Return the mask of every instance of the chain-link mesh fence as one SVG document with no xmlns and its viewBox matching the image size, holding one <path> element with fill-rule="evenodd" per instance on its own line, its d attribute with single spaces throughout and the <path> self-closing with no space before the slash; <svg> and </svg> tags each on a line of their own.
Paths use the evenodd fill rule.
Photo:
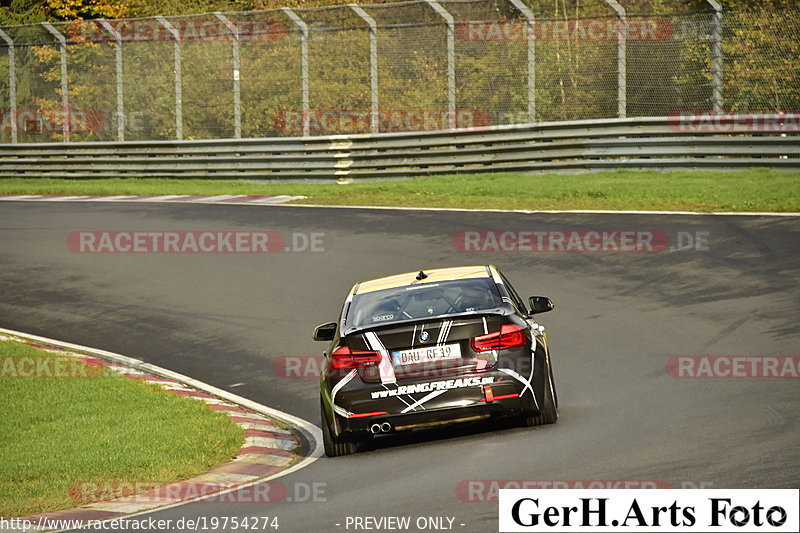
<svg viewBox="0 0 800 533">
<path fill-rule="evenodd" d="M 283 135 L 287 113 L 290 121 L 297 120 L 291 113 L 303 109 L 304 93 L 304 79 L 308 80 L 307 62 L 304 70 L 303 51 L 308 41 L 307 34 L 283 11 L 270 11 L 257 13 L 244 13 L 230 16 L 231 21 L 248 29 L 248 33 L 240 36 L 241 69 L 239 79 L 241 90 L 242 137 L 259 137 Z M 294 131 L 285 135 L 299 135 Z"/>
<path fill-rule="evenodd" d="M 179 17 L 44 24 L 0 28 L 0 78 L 1 142 L 36 142 L 238 138 L 432 130 L 561 120 L 668 115 L 684 112 L 794 112 L 800 108 L 800 8 L 777 11 L 766 8 L 714 11 L 715 1 L 697 0 L 688 12 L 670 11 L 668 0 L 651 3 L 610 0 L 421 0 L 408 2 L 198 15 Z"/>
</svg>

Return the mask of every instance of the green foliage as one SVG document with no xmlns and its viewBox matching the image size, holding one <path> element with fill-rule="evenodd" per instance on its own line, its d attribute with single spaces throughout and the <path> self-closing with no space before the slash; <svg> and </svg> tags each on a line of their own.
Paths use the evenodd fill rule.
<svg viewBox="0 0 800 533">
<path fill-rule="evenodd" d="M 627 116 L 649 116 L 711 109 L 713 15 L 705 0 L 627 0 L 628 12 L 650 14 L 628 18 L 633 23 L 656 23 L 665 33 L 654 40 L 627 40 Z M 742 3 L 734 0 L 725 3 L 723 44 L 724 102 L 727 111 L 756 112 L 799 109 L 800 101 L 796 80 L 800 79 L 800 9 L 781 0 Z M 601 39 L 537 37 L 535 45 L 535 120 L 547 121 L 613 117 L 617 115 L 617 44 L 614 32 Z M 292 22 L 279 12 L 228 14 L 237 25 L 257 21 L 268 25 L 268 33 L 241 42 L 239 70 L 243 137 L 298 135 L 297 129 L 285 128 L 287 112 L 296 118 L 302 107 L 301 95 L 299 33 Z M 528 46 L 524 38 L 470 39 L 457 31 L 455 46 L 456 109 L 479 117 L 474 125 L 518 123 L 528 121 Z M 420 25 L 386 28 L 378 30 L 379 105 L 384 112 L 428 112 L 444 114 L 448 107 L 445 27 L 435 18 Z M 367 114 L 371 106 L 368 33 L 361 22 L 328 20 L 317 12 L 304 12 L 312 28 L 348 27 L 338 31 L 311 31 L 309 46 L 309 91 L 312 120 L 319 121 L 320 114 L 331 111 L 343 122 L 340 129 L 314 129 L 313 133 L 349 133 L 345 115 L 352 112 Z M 126 139 L 172 139 L 176 130 L 173 42 L 156 21 L 119 22 L 128 31 L 122 46 Z M 203 40 L 188 38 L 181 44 L 183 132 L 186 139 L 233 137 L 233 62 L 230 41 L 223 29 L 219 35 Z M 115 47 L 106 31 L 90 20 L 59 25 L 68 38 L 68 88 L 71 110 L 102 116 L 102 127 L 72 129 L 71 140 L 114 140 L 116 136 L 116 100 Z M 207 0 L 203 2 L 138 0 L 16 0 L 0 11 L 0 17 L 71 20 L 155 15 L 344 3 L 319 0 Z M 21 141 L 60 140 L 60 57 L 51 37 L 39 27 L 25 27 L 14 38 L 33 45 L 17 47 L 17 107 L 53 117 L 47 130 L 20 134 Z M 614 31 L 616 20 L 602 0 L 528 0 L 541 24 L 573 24 L 575 20 L 595 21 Z M 195 31 L 205 23 L 221 25 L 213 16 L 172 19 L 180 28 Z M 460 14 L 458 20 L 480 20 L 493 14 L 489 1 Z M 8 101 L 7 64 L 0 54 L 0 101 Z M 520 14 L 503 11 L 504 2 L 497 2 L 494 16 L 515 18 Z M 158 37 L 148 40 L 133 35 L 142 30 Z M 388 130 L 406 129 L 385 118 Z"/>
<path fill-rule="evenodd" d="M 794 111 L 798 110 L 798 81 L 800 77 L 800 18 L 796 7 L 790 11 L 779 11 L 775 9 L 751 5 L 745 10 L 726 13 L 725 25 L 727 30 L 723 50 L 725 57 L 725 90 L 726 108 L 732 111 L 746 112 L 761 111 L 765 112 Z"/>
<path fill-rule="evenodd" d="M 343 5 L 353 3 L 348 0 L 43 0 L 11 0 L 8 5 L 0 6 L 0 26 L 33 23 L 44 21 L 55 22 L 107 18 L 112 19 L 197 14 L 217 11 L 228 12 L 274 9 L 285 7 L 298 8 Z M 554 0 L 528 0 L 529 5 L 537 12 L 550 15 L 579 13 L 588 16 L 608 14 L 608 8 L 600 1 Z M 629 13 L 673 13 L 709 9 L 706 0 L 627 0 L 622 2 Z M 770 8 L 778 10 L 796 8 L 796 0 L 719 0 L 724 8 L 740 10 Z M 388 3 L 392 0 L 369 0 L 373 4 Z"/>
<path fill-rule="evenodd" d="M 32 0 L 12 0 L 9 5 L 0 7 L 0 25 L 10 25 L 36 23 L 44 21 L 56 22 L 106 18 L 114 19 L 127 17 L 131 15 L 130 7 L 136 0 L 46 0 L 42 1 Z"/>
</svg>

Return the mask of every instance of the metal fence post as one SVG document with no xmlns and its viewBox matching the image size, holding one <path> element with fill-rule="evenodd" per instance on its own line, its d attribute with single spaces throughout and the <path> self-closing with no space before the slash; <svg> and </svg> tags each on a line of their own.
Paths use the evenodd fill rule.
<svg viewBox="0 0 800 533">
<path fill-rule="evenodd" d="M 60 77 L 62 108 L 63 117 L 62 124 L 63 142 L 69 142 L 70 138 L 70 120 L 68 90 L 66 44 L 65 37 L 49 23 L 43 22 L 41 25 L 50 33 L 54 36 L 59 43 L 60 55 Z"/>
<path fill-rule="evenodd" d="M 723 49 L 722 45 L 723 35 L 723 15 L 722 8 L 717 0 L 706 0 L 714 11 L 712 37 L 713 41 L 712 46 L 712 104 L 714 112 L 722 112 L 724 106 L 723 87 Z"/>
<path fill-rule="evenodd" d="M 103 19 L 97 19 L 101 25 L 115 40 L 115 78 L 116 100 L 117 128 L 117 140 L 121 142 L 124 141 L 124 130 L 125 126 L 124 109 L 123 82 L 122 55 L 122 41 L 121 34 L 107 21 Z"/>
<path fill-rule="evenodd" d="M 627 29 L 626 11 L 622 5 L 616 0 L 604 0 L 604 2 L 614 10 L 618 18 L 617 39 L 617 45 L 618 93 L 617 97 L 618 103 L 618 118 L 625 118 L 627 109 L 627 76 L 626 53 Z"/>
<path fill-rule="evenodd" d="M 234 138 L 241 138 L 241 114 L 240 91 L 240 48 L 238 27 L 225 16 L 218 12 L 212 13 L 222 22 L 231 36 L 232 40 L 232 62 L 233 90 L 234 131 Z"/>
<path fill-rule="evenodd" d="M 455 19 L 450 13 L 435 0 L 426 0 L 427 3 L 440 15 L 447 25 L 447 69 L 448 91 L 448 121 L 450 129 L 454 129 L 456 125 L 455 115 L 456 107 L 455 65 Z"/>
<path fill-rule="evenodd" d="M 291 8 L 282 8 L 284 12 L 301 31 L 301 94 L 303 121 L 303 136 L 310 136 L 310 125 L 309 80 L 308 55 L 309 27 Z"/>
<path fill-rule="evenodd" d="M 0 36 L 7 45 L 8 49 L 9 75 L 8 73 L 9 83 L 9 110 L 11 117 L 11 143 L 18 143 L 18 127 L 16 93 L 15 57 L 14 41 L 0 28 Z"/>
<path fill-rule="evenodd" d="M 532 123 L 536 121 L 536 110 L 535 89 L 536 85 L 535 66 L 535 53 L 536 55 L 535 42 L 536 37 L 535 30 L 535 16 L 531 9 L 520 0 L 510 0 L 511 4 L 526 18 L 524 33 L 527 45 L 527 110 L 528 122 Z"/>
<path fill-rule="evenodd" d="M 369 25 L 370 37 L 370 83 L 371 105 L 371 133 L 378 133 L 380 128 L 379 119 L 378 64 L 378 55 L 377 26 L 376 22 L 364 9 L 359 6 L 351 3 L 350 6 L 357 15 Z"/>
<path fill-rule="evenodd" d="M 182 76 L 181 53 L 181 44 L 180 35 L 177 29 L 168 21 L 163 17 L 157 17 L 157 21 L 171 34 L 174 40 L 173 48 L 174 62 L 174 84 L 175 100 L 176 140 L 183 140 L 182 101 Z"/>
</svg>

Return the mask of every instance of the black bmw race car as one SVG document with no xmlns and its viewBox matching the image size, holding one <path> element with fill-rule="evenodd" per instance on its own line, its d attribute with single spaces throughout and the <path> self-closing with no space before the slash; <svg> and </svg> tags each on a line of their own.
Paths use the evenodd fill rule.
<svg viewBox="0 0 800 533">
<path fill-rule="evenodd" d="M 437 269 L 401 274 L 355 284 L 346 298 L 339 320 L 318 326 L 313 333 L 314 340 L 331 341 L 321 379 L 321 414 L 325 453 L 331 457 L 355 453 L 358 443 L 375 435 L 503 416 L 519 416 L 528 426 L 548 424 L 557 421 L 557 400 L 546 335 L 543 328 L 532 319 L 532 315 L 552 310 L 553 304 L 547 297 L 530 297 L 528 309 L 502 274 L 493 265 Z"/>
</svg>

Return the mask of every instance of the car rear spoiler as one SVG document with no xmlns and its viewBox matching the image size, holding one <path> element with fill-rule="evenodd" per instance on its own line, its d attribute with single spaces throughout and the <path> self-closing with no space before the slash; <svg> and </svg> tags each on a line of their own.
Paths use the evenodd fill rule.
<svg viewBox="0 0 800 533">
<path fill-rule="evenodd" d="M 504 306 L 488 310 L 474 311 L 459 313 L 433 316 L 425 319 L 431 321 L 442 320 L 446 319 L 451 320 L 455 318 L 469 318 L 495 316 L 507 316 L 513 313 L 514 309 L 506 303 Z M 421 321 L 421 318 L 410 319 L 390 322 L 386 322 L 372 325 L 359 327 L 345 328 L 344 334 L 348 335 L 389 328 Z"/>
</svg>

